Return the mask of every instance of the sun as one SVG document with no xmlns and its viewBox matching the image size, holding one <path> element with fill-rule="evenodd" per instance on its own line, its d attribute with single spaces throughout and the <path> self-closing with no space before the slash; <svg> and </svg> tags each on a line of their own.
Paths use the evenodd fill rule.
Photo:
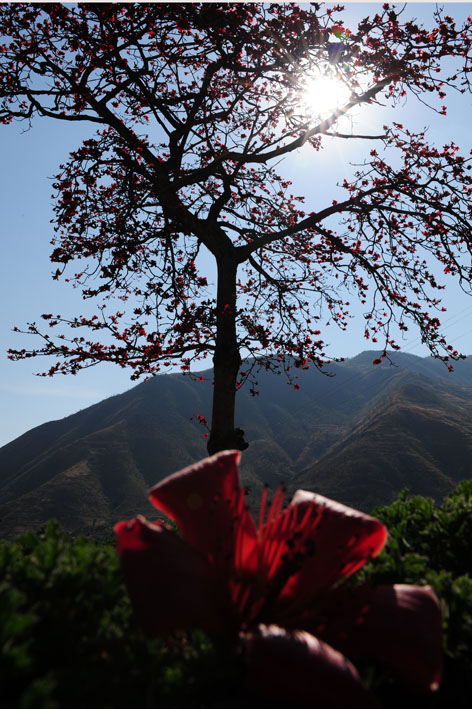
<svg viewBox="0 0 472 709">
<path fill-rule="evenodd" d="M 301 94 L 301 103 L 305 114 L 314 118 L 327 118 L 347 103 L 350 99 L 351 93 L 347 86 L 338 78 L 319 74 L 321 75 L 309 76 L 304 82 Z"/>
</svg>

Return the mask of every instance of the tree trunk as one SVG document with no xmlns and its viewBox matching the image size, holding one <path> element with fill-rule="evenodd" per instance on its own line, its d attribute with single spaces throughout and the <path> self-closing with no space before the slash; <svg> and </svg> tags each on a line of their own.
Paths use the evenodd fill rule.
<svg viewBox="0 0 472 709">
<path fill-rule="evenodd" d="M 244 450 L 249 446 L 244 440 L 244 432 L 235 428 L 234 420 L 235 410 L 236 383 L 241 362 L 236 333 L 236 286 L 237 264 L 232 258 L 224 257 L 217 260 L 218 275 L 217 296 L 217 322 L 215 352 L 213 357 L 214 371 L 214 383 L 211 431 L 207 447 L 209 455 L 225 449 L 235 449 Z"/>
</svg>

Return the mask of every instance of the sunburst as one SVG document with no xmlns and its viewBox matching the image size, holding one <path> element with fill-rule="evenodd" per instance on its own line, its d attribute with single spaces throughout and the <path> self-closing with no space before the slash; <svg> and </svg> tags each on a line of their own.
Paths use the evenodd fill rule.
<svg viewBox="0 0 472 709">
<path fill-rule="evenodd" d="M 315 118 L 327 118 L 347 103 L 350 99 L 351 93 L 347 86 L 339 79 L 333 76 L 319 74 L 319 75 L 307 77 L 302 88 L 301 97 L 301 104 L 306 115 Z"/>
</svg>

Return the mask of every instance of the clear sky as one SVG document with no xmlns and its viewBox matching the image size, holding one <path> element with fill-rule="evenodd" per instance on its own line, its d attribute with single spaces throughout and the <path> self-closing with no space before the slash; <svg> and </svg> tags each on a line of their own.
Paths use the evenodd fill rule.
<svg viewBox="0 0 472 709">
<path fill-rule="evenodd" d="M 1 249 L 0 272 L 0 447 L 38 424 L 66 416 L 135 385 L 129 378 L 129 374 L 115 366 L 103 364 L 80 373 L 75 377 L 58 375 L 54 379 L 35 377 L 34 373 L 46 369 L 46 362 L 42 357 L 14 363 L 6 358 L 6 349 L 39 346 L 38 340 L 12 332 L 12 328 L 39 319 L 43 312 L 59 312 L 64 315 L 76 315 L 84 311 L 80 292 L 69 285 L 51 280 L 52 265 L 49 260 L 52 235 L 52 176 L 58 172 L 58 167 L 83 140 L 95 132 L 94 125 L 67 123 L 37 118 L 29 131 L 26 124 L 18 123 L 0 127 L 0 241 Z M 288 170 L 294 182 L 294 193 L 306 195 L 308 209 L 328 205 L 335 196 L 335 184 L 350 173 L 349 163 L 369 153 L 369 147 L 364 140 L 348 146 L 345 140 L 317 154 L 303 152 L 289 157 Z M 446 118 L 435 115 L 413 100 L 395 111 L 396 119 L 411 128 L 419 129 L 429 125 L 429 139 L 441 145 L 452 139 L 461 146 L 461 153 L 466 156 L 471 149 L 472 97 L 448 96 L 449 113 Z M 447 310 L 442 320 L 449 341 L 463 353 L 472 353 L 472 300 L 451 283 L 445 295 Z M 363 320 L 360 316 L 352 325 L 348 333 L 340 333 L 332 326 L 323 332 L 324 339 L 331 344 L 328 352 L 334 356 L 352 357 L 363 350 L 372 348 L 363 338 Z M 356 118 L 358 127 L 380 127 L 390 113 L 388 109 L 364 107 Z M 347 3 L 344 18 L 346 26 L 382 7 L 379 3 Z M 426 25 L 432 24 L 433 3 L 408 3 L 406 12 L 417 17 Z M 412 328 L 402 344 L 402 351 L 423 356 L 428 355 Z M 459 21 L 472 13 L 472 3 L 446 3 L 447 13 Z M 362 316 L 358 308 L 353 313 Z"/>
</svg>

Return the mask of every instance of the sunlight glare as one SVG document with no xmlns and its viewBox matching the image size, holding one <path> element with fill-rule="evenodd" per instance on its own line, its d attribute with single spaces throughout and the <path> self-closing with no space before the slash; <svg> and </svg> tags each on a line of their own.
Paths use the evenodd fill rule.
<svg viewBox="0 0 472 709">
<path fill-rule="evenodd" d="M 308 115 L 318 118 L 325 118 L 347 103 L 350 97 L 350 92 L 347 86 L 339 79 L 332 77 L 319 75 L 307 79 L 303 88 L 302 95 L 302 101 L 304 112 Z"/>
</svg>

